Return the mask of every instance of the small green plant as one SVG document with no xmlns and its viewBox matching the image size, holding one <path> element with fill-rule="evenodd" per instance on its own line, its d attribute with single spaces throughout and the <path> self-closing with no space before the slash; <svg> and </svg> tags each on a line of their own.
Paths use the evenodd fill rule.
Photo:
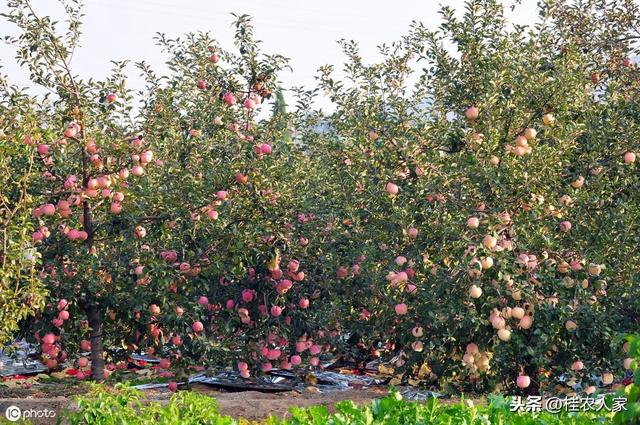
<svg viewBox="0 0 640 425">
<path fill-rule="evenodd" d="M 617 413 L 614 419 L 614 423 L 619 424 L 631 424 L 640 423 L 640 368 L 637 367 L 640 362 L 640 335 L 629 335 L 627 339 L 629 358 L 624 362 L 629 362 L 629 368 L 634 370 L 633 381 L 623 389 L 619 391 L 618 396 L 626 397 L 627 401 L 625 409 Z"/>
<path fill-rule="evenodd" d="M 198 393 L 190 392 L 179 392 L 173 395 L 167 404 L 163 405 L 157 402 L 148 402 L 144 400 L 143 393 L 125 384 L 117 384 L 112 388 L 95 384 L 87 395 L 77 398 L 78 410 L 66 412 L 66 420 L 73 425 L 96 424 L 102 425 L 117 424 L 141 425 L 153 423 L 158 424 L 176 425 L 183 424 L 236 424 L 235 420 L 227 416 L 220 415 L 215 399 Z"/>
<path fill-rule="evenodd" d="M 607 411 L 552 414 L 548 412 L 510 412 L 510 399 L 498 395 L 489 397 L 487 404 L 474 404 L 470 399 L 447 405 L 434 398 L 426 402 L 406 401 L 396 389 L 392 389 L 388 396 L 360 407 L 350 400 L 337 403 L 335 413 L 330 413 L 326 406 L 320 405 L 305 408 L 291 407 L 289 418 L 270 417 L 264 423 L 268 425 L 379 424 L 389 425 L 430 424 L 542 424 L 587 424 L 610 423 L 612 414 Z M 124 384 L 118 384 L 112 388 L 95 384 L 88 394 L 77 399 L 78 409 L 63 414 L 63 420 L 71 425 L 90 424 L 173 424 L 241 424 L 248 422 L 243 419 L 236 419 L 220 414 L 215 400 L 205 395 L 192 392 L 177 392 L 166 405 L 144 400 L 143 393 Z"/>
<path fill-rule="evenodd" d="M 443 404 L 435 398 L 423 403 L 404 400 L 399 392 L 394 390 L 384 399 L 372 401 L 369 405 L 360 407 L 351 401 L 344 401 L 337 404 L 335 413 L 330 414 L 325 406 L 316 406 L 304 409 L 291 408 L 292 418 L 280 421 L 273 418 L 268 421 L 268 425 L 337 424 L 383 424 L 387 425 L 424 424 L 551 424 L 589 424 L 604 423 L 609 420 L 609 414 L 604 412 L 581 412 L 577 414 L 564 413 L 556 414 L 545 412 L 534 413 L 526 412 L 511 412 L 509 398 L 499 397 L 491 397 L 486 405 L 476 405 L 470 399 L 453 404 Z"/>
</svg>

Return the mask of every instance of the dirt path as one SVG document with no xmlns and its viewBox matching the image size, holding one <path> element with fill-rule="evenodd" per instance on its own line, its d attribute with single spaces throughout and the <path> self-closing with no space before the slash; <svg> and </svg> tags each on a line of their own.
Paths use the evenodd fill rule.
<svg viewBox="0 0 640 425">
<path fill-rule="evenodd" d="M 281 418 L 289 416 L 289 408 L 293 406 L 304 407 L 319 404 L 329 407 L 329 411 L 334 411 L 334 403 L 344 400 L 352 400 L 357 404 L 363 404 L 375 399 L 382 398 L 387 394 L 387 389 L 381 388 L 362 390 L 354 390 L 325 393 L 319 393 L 310 391 L 277 393 L 263 393 L 252 391 L 233 393 L 213 391 L 206 386 L 196 385 L 193 390 L 208 394 L 215 398 L 218 402 L 221 413 L 238 418 L 240 417 L 252 420 L 265 419 L 272 415 Z"/>
<path fill-rule="evenodd" d="M 226 392 L 217 390 L 202 384 L 194 384 L 191 390 L 206 394 L 216 399 L 221 413 L 238 419 L 242 418 L 250 420 L 263 420 L 273 415 L 279 418 L 288 417 L 290 407 L 294 406 L 303 407 L 320 404 L 328 407 L 330 411 L 335 411 L 334 404 L 342 400 L 352 400 L 357 404 L 365 404 L 375 399 L 382 398 L 388 393 L 387 389 L 382 387 L 369 389 L 319 393 L 315 388 L 311 387 L 302 392 L 293 391 L 277 393 L 265 393 L 253 391 L 235 392 Z M 5 390 L 0 392 L 0 415 L 4 416 L 5 410 L 10 406 L 17 406 L 23 410 L 34 409 L 38 411 L 51 410 L 58 414 L 64 409 L 74 407 L 71 395 L 84 392 L 80 387 L 76 387 L 71 390 L 67 388 L 62 392 L 57 392 L 53 388 L 45 390 L 36 387 L 31 389 L 13 389 L 9 391 Z M 147 400 L 154 401 L 167 402 L 173 393 L 166 389 L 146 390 Z M 34 418 L 33 423 L 37 425 L 43 425 L 54 424 L 56 420 L 49 418 Z"/>
</svg>

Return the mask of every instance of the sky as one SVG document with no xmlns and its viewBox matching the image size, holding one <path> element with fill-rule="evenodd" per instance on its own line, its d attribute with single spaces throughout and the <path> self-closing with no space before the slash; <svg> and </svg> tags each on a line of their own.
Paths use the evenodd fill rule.
<svg viewBox="0 0 640 425">
<path fill-rule="evenodd" d="M 324 64 L 340 65 L 344 60 L 336 41 L 342 38 L 359 40 L 362 54 L 367 63 L 377 59 L 377 45 L 394 41 L 405 35 L 412 20 L 420 21 L 430 28 L 434 28 L 441 22 L 437 12 L 441 3 L 463 11 L 463 0 L 326 0 L 313 2 L 298 0 L 235 0 L 231 1 L 203 0 L 84 0 L 81 47 L 74 55 L 72 69 L 82 77 L 104 78 L 112 67 L 111 60 L 147 61 L 156 71 L 163 71 L 165 57 L 152 39 L 156 32 L 163 32 L 171 38 L 192 31 L 210 31 L 225 49 L 232 49 L 233 30 L 230 26 L 233 19 L 231 13 L 252 15 L 257 38 L 262 40 L 265 52 L 282 54 L 290 59 L 294 72 L 286 72 L 280 76 L 284 87 L 299 86 L 313 87 L 317 69 Z M 9 76 L 9 82 L 23 86 L 30 85 L 27 73 L 15 63 L 13 47 L 0 42 L 0 72 Z M 535 0 L 522 0 L 515 10 L 507 15 L 512 22 L 522 24 L 530 22 L 537 16 Z M 37 14 L 63 19 L 63 11 L 57 0 L 31 0 Z M 129 83 L 131 88 L 142 89 L 143 83 L 132 66 Z M 0 35 L 15 34 L 15 27 L 0 19 Z M 0 0 L 0 11 L 6 10 L 6 0 Z M 512 0 L 506 0 L 505 5 L 509 6 Z"/>
</svg>

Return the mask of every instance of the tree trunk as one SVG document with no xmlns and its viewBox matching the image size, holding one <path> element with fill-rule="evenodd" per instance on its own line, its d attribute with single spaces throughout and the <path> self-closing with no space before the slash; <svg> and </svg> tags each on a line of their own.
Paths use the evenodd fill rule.
<svg viewBox="0 0 640 425">
<path fill-rule="evenodd" d="M 90 334 L 91 350 L 92 372 L 93 379 L 96 381 L 103 381 L 104 364 L 102 337 L 101 318 L 99 309 L 94 305 L 90 305 L 85 308 L 89 325 L 91 329 Z"/>
</svg>

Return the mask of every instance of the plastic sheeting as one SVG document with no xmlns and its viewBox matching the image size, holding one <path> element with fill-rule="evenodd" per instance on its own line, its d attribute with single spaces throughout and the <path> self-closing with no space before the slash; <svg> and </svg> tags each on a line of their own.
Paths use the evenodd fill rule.
<svg viewBox="0 0 640 425">
<path fill-rule="evenodd" d="M 38 354 L 38 350 L 37 346 L 28 343 L 24 341 L 15 341 L 14 343 L 0 351 L 0 376 L 29 375 L 49 371 L 45 364 L 33 358 Z"/>
</svg>

